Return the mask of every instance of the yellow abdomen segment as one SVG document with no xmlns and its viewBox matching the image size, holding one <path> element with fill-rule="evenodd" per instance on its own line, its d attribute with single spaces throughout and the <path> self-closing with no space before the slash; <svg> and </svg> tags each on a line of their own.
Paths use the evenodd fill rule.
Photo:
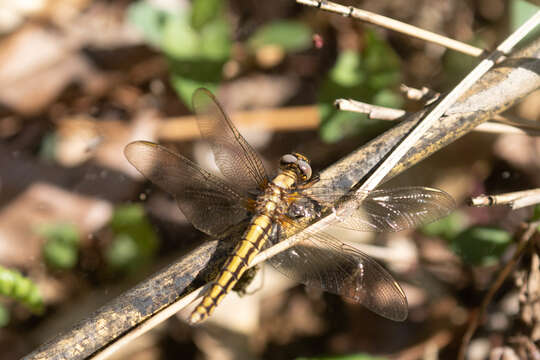
<svg viewBox="0 0 540 360">
<path fill-rule="evenodd" d="M 234 286 L 248 268 L 254 257 L 258 254 L 268 238 L 272 224 L 270 218 L 266 215 L 259 215 L 252 220 L 241 240 L 235 248 L 232 256 L 227 259 L 220 274 L 204 297 L 201 302 L 193 312 L 190 317 L 189 322 L 194 324 L 204 320 L 212 313 L 225 296 Z"/>
</svg>

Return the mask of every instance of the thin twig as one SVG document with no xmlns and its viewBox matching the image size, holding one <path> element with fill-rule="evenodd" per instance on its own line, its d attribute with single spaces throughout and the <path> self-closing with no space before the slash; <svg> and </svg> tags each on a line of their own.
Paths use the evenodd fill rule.
<svg viewBox="0 0 540 360">
<path fill-rule="evenodd" d="M 339 110 L 367 114 L 370 119 L 389 121 L 395 121 L 403 119 L 407 113 L 403 110 L 374 105 L 350 99 L 337 99 L 334 103 Z M 540 129 L 520 128 L 517 122 L 515 125 L 489 121 L 476 127 L 473 131 L 497 134 L 512 134 L 534 136 L 540 136 Z"/>
<path fill-rule="evenodd" d="M 534 130 L 526 128 L 522 128 L 514 126 L 507 124 L 498 123 L 498 122 L 489 121 L 484 123 L 477 126 L 474 131 L 486 133 L 501 134 L 507 134 L 533 136 L 540 136 L 540 130 Z"/>
<path fill-rule="evenodd" d="M 481 61 L 474 70 L 470 73 L 446 96 L 437 104 L 434 108 L 411 132 L 394 150 L 360 187 L 359 190 L 374 190 L 383 179 L 409 150 L 424 134 L 432 125 L 437 120 L 445 113 L 456 100 L 460 97 L 494 65 L 498 61 L 503 57 L 503 54 L 508 54 L 518 42 L 522 39 L 540 23 L 540 11 L 537 11 L 530 19 L 521 26 L 502 43 L 497 48 L 489 57 Z"/>
<path fill-rule="evenodd" d="M 540 225 L 540 221 L 536 221 L 528 224 L 526 229 L 520 238 L 517 249 L 511 259 L 504 267 L 498 275 L 495 281 L 484 298 L 479 309 L 474 313 L 467 329 L 463 337 L 459 352 L 458 359 L 464 360 L 465 358 L 466 351 L 471 339 L 475 332 L 481 319 L 482 319 L 485 312 L 493 297 L 508 276 L 528 245 L 531 238 L 537 230 L 538 226 Z"/>
<path fill-rule="evenodd" d="M 474 57 L 478 57 L 484 54 L 484 50 L 461 42 L 417 27 L 380 15 L 350 6 L 341 5 L 330 1 L 314 0 L 296 0 L 297 3 L 318 8 L 327 11 L 336 13 L 346 17 L 350 17 L 389 29 L 417 38 L 430 42 L 435 43 L 447 48 L 455 50 Z"/>
<path fill-rule="evenodd" d="M 493 117 L 493 120 L 506 124 L 514 126 L 521 128 L 535 130 L 540 130 L 540 122 L 532 120 L 524 119 L 519 117 L 508 115 L 503 116 L 501 115 L 497 115 Z"/>
<path fill-rule="evenodd" d="M 508 193 L 495 195 L 482 195 L 469 199 L 469 206 L 481 207 L 500 205 L 506 205 L 512 208 L 513 210 L 533 205 L 540 203 L 540 188 L 528 190 Z"/>
</svg>

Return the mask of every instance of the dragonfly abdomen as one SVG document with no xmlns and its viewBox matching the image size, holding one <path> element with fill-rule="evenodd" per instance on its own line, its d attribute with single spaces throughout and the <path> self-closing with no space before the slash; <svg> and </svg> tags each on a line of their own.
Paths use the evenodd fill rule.
<svg viewBox="0 0 540 360">
<path fill-rule="evenodd" d="M 271 218 L 267 214 L 262 214 L 254 217 L 241 239 L 235 248 L 233 254 L 226 261 L 220 274 L 195 310 L 191 315 L 189 321 L 194 324 L 204 320 L 211 315 L 227 293 L 231 290 L 241 277 L 243 273 L 247 270 L 253 259 L 260 251 L 266 242 L 270 234 L 272 226 Z"/>
</svg>

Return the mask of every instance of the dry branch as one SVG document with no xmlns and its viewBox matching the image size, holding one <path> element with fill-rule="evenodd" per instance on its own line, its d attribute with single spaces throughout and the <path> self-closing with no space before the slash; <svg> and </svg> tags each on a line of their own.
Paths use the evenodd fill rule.
<svg viewBox="0 0 540 360">
<path fill-rule="evenodd" d="M 477 207 L 501 205 L 506 205 L 512 208 L 513 210 L 534 205 L 540 203 L 540 189 L 531 189 L 533 190 L 528 190 L 508 193 L 495 195 L 483 195 L 472 198 L 469 201 L 469 205 Z"/>
</svg>

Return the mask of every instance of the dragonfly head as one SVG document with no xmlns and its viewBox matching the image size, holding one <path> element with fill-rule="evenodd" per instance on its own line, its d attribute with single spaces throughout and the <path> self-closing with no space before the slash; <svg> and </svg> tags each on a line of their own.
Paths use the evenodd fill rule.
<svg viewBox="0 0 540 360">
<path fill-rule="evenodd" d="M 287 170 L 295 172 L 301 182 L 306 182 L 311 179 L 312 171 L 308 158 L 298 153 L 294 153 L 288 154 L 282 156 L 280 160 L 280 169 L 283 171 Z"/>
</svg>

